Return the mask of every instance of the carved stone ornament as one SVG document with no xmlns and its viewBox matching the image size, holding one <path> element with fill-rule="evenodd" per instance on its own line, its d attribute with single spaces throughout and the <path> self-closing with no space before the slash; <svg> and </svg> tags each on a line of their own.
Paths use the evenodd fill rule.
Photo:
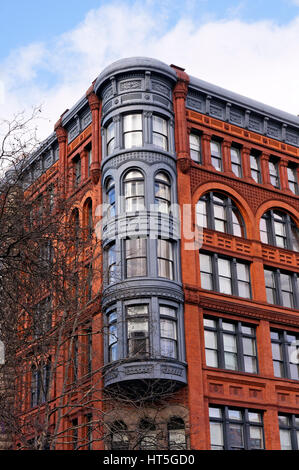
<svg viewBox="0 0 299 470">
<path fill-rule="evenodd" d="M 99 180 L 101 175 L 101 171 L 100 168 L 94 168 L 96 169 L 91 169 L 91 177 L 93 184 L 97 184 Z"/>
<path fill-rule="evenodd" d="M 191 167 L 191 159 L 188 157 L 182 157 L 184 158 L 180 158 L 177 160 L 178 166 L 181 172 L 186 173 L 188 173 Z"/>
</svg>

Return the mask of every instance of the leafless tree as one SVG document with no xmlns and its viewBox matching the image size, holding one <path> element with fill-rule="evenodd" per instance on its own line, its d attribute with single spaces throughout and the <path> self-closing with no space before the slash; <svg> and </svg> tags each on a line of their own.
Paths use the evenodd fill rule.
<svg viewBox="0 0 299 470">
<path fill-rule="evenodd" d="M 1 134 L 0 167 L 2 174 L 0 189 L 0 339 L 5 345 L 5 362 L 0 368 L 0 448 L 39 449 L 53 449 L 67 443 L 70 448 L 87 449 L 100 443 L 113 448 L 167 448 L 169 444 L 165 423 L 161 421 L 161 410 L 165 409 L 174 396 L 172 384 L 146 382 L 132 394 L 130 389 L 104 390 L 103 381 L 105 370 L 100 359 L 92 355 L 91 344 L 102 345 L 103 335 L 107 334 L 100 315 L 102 282 L 104 277 L 102 266 L 101 244 L 92 233 L 92 227 L 86 223 L 79 225 L 82 218 L 73 208 L 73 199 L 67 200 L 61 191 L 59 181 L 51 186 L 51 193 L 38 181 L 25 190 L 22 179 L 29 155 L 39 147 L 35 134 L 35 122 L 39 110 L 35 109 L 27 120 L 21 113 L 12 122 L 4 121 L 0 122 Z M 178 420 L 169 431 L 172 436 L 178 435 L 182 425 Z M 123 423 L 126 415 L 130 417 L 130 429 Z M 183 437 L 175 440 L 184 448 Z"/>
</svg>

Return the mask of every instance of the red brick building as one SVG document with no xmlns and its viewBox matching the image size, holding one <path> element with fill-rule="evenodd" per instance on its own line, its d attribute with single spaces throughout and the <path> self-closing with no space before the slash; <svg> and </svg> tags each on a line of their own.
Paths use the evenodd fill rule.
<svg viewBox="0 0 299 470">
<path fill-rule="evenodd" d="M 299 338 L 298 228 L 299 218 L 298 186 L 299 118 L 189 76 L 182 68 L 146 58 L 133 58 L 118 61 L 105 69 L 78 103 L 62 115 L 41 151 L 33 157 L 25 177 L 28 187 L 39 177 L 45 188 L 56 179 L 64 183 L 65 197 L 72 200 L 82 222 L 88 211 L 97 219 L 96 207 L 105 202 L 108 208 L 103 230 L 103 262 L 109 275 L 104 284 L 100 303 L 95 302 L 91 319 L 92 327 L 102 320 L 107 326 L 108 335 L 93 343 L 92 367 L 104 366 L 103 389 L 115 389 L 124 384 L 133 390 L 141 382 L 174 384 L 173 392 L 160 414 L 158 422 L 147 427 L 151 442 L 144 440 L 138 448 L 232 449 L 236 448 L 299 449 L 299 370 L 296 349 Z M 118 448 L 120 434 L 126 436 L 140 428 L 135 412 L 112 407 L 108 419 L 118 423 L 116 437 L 90 445 L 93 449 Z M 158 225 L 163 221 L 169 230 L 166 238 L 161 231 L 155 239 L 142 232 L 130 242 L 127 229 L 137 212 L 142 221 L 146 221 L 152 205 L 151 214 Z M 188 250 L 185 245 L 191 240 L 185 229 L 188 223 L 183 207 L 191 207 L 191 232 L 197 224 L 204 228 L 201 249 Z M 72 422 L 77 434 L 85 433 L 90 415 L 80 408 L 64 419 Z M 182 210 L 181 226 L 170 206 L 177 202 Z M 66 439 L 56 448 L 69 449 L 75 447 Z M 154 407 L 147 405 L 148 423 L 154 414 Z M 125 437 L 121 448 L 129 448 L 129 439 Z M 162 444 L 158 442 L 157 429 L 163 434 Z"/>
</svg>

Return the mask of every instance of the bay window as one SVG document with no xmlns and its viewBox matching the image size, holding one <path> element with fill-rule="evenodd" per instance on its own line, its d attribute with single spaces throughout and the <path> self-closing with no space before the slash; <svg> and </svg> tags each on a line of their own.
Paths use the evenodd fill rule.
<svg viewBox="0 0 299 470">
<path fill-rule="evenodd" d="M 125 248 L 126 270 L 126 277 L 129 278 L 131 277 L 146 276 L 147 272 L 147 240 L 144 238 L 138 238 L 134 239 L 129 239 L 125 240 Z"/>
<path fill-rule="evenodd" d="M 158 276 L 161 277 L 167 278 L 172 280 L 174 277 L 174 269 L 173 250 L 173 246 L 171 241 L 162 239 L 158 239 L 157 251 L 158 259 Z"/>
<path fill-rule="evenodd" d="M 158 172 L 155 177 L 155 204 L 157 207 L 158 211 L 164 213 L 168 214 L 170 212 L 171 198 L 171 189 L 170 180 L 167 174 L 163 172 Z"/>
</svg>

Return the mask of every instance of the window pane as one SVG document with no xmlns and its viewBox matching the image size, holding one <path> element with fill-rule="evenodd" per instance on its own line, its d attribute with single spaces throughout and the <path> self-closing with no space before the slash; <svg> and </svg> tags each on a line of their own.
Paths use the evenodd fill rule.
<svg viewBox="0 0 299 470">
<path fill-rule="evenodd" d="M 145 276 L 147 271 L 146 263 L 146 259 L 144 258 L 134 258 L 132 259 L 128 259 L 127 262 L 127 277 Z"/>
<path fill-rule="evenodd" d="M 250 426 L 250 448 L 253 449 L 261 449 L 264 447 L 263 442 L 263 435 L 262 428 L 260 427 Z"/>
<path fill-rule="evenodd" d="M 200 265 L 201 271 L 209 273 L 212 273 L 212 269 L 211 256 L 203 254 L 200 254 Z"/>
<path fill-rule="evenodd" d="M 247 298 L 251 298 L 251 296 L 250 285 L 247 283 L 239 281 L 238 284 L 238 294 L 240 297 Z"/>
<path fill-rule="evenodd" d="M 205 336 L 205 347 L 211 349 L 217 349 L 217 336 L 216 332 L 209 331 L 206 331 L 204 332 Z"/>
<path fill-rule="evenodd" d="M 210 425 L 211 449 L 220 450 L 224 448 L 223 433 L 222 423 L 217 423 L 211 422 Z"/>
<path fill-rule="evenodd" d="M 176 322 L 171 320 L 161 319 L 160 322 L 160 331 L 161 337 L 177 340 Z"/>
<path fill-rule="evenodd" d="M 205 229 L 207 226 L 207 215 L 206 202 L 207 201 L 199 200 L 196 207 L 197 223 L 200 227 L 204 227 Z"/>
<path fill-rule="evenodd" d="M 277 361 L 273 361 L 274 375 L 276 377 L 284 377 L 284 368 L 282 363 Z"/>
<path fill-rule="evenodd" d="M 205 353 L 206 361 L 206 365 L 210 367 L 218 367 L 218 356 L 217 351 L 213 350 L 206 349 Z"/>
<path fill-rule="evenodd" d="M 256 354 L 255 340 L 248 338 L 244 338 L 242 339 L 243 345 L 243 351 L 245 355 L 248 355 L 255 356 Z"/>
<path fill-rule="evenodd" d="M 222 418 L 222 410 L 220 408 L 210 407 L 209 410 L 209 417 L 212 418 Z"/>
<path fill-rule="evenodd" d="M 229 409 L 228 412 L 228 416 L 230 420 L 235 420 L 240 421 L 242 420 L 242 416 L 241 411 L 232 409 Z"/>
<path fill-rule="evenodd" d="M 219 157 L 221 156 L 220 143 L 213 141 L 210 142 L 211 149 L 211 153 L 213 156 L 217 156 Z"/>
<path fill-rule="evenodd" d="M 222 276 L 230 278 L 231 276 L 231 270 L 230 261 L 228 260 L 223 259 L 219 258 L 218 261 L 218 271 L 220 276 Z"/>
<path fill-rule="evenodd" d="M 280 434 L 281 450 L 292 450 L 291 435 L 290 431 L 288 430 L 284 430 L 280 429 Z"/>
<path fill-rule="evenodd" d="M 237 263 L 236 267 L 237 269 L 237 276 L 238 280 L 243 281 L 249 282 L 249 272 L 248 265 L 240 263 Z"/>
<path fill-rule="evenodd" d="M 234 323 L 231 323 L 224 321 L 222 323 L 222 329 L 226 331 L 230 331 L 234 332 L 236 329 L 236 327 Z"/>
<path fill-rule="evenodd" d="M 164 135 L 153 133 L 153 145 L 154 145 L 161 148 L 165 150 L 167 150 L 168 145 L 167 144 L 167 137 L 164 136 Z"/>
<path fill-rule="evenodd" d="M 161 350 L 161 355 L 167 357 L 176 358 L 177 356 L 177 344 L 175 341 L 164 338 L 161 338 L 160 342 Z"/>
<path fill-rule="evenodd" d="M 127 308 L 127 315 L 131 316 L 146 315 L 148 314 L 148 309 L 147 305 L 136 305 L 128 307 Z"/>
<path fill-rule="evenodd" d="M 140 114 L 134 114 L 130 115 L 125 115 L 123 119 L 123 126 L 124 132 L 127 132 L 135 130 L 142 130 L 142 115 Z"/>
<path fill-rule="evenodd" d="M 273 359 L 278 360 L 282 360 L 282 355 L 281 346 L 278 344 L 272 343 L 272 353 Z"/>
<path fill-rule="evenodd" d="M 236 353 L 237 351 L 236 341 L 236 337 L 233 335 L 227 334 L 223 334 L 223 337 L 224 351 L 232 352 Z"/>
<path fill-rule="evenodd" d="M 176 317 L 176 310 L 173 308 L 168 307 L 164 306 L 160 306 L 160 316 L 164 316 L 165 315 L 173 317 Z"/>
<path fill-rule="evenodd" d="M 244 358 L 244 362 L 245 372 L 252 373 L 256 373 L 257 371 L 257 362 L 255 357 L 245 356 Z"/>
<path fill-rule="evenodd" d="M 226 278 L 219 277 L 219 290 L 221 293 L 228 294 L 228 295 L 232 294 L 232 291 L 231 280 Z"/>
<path fill-rule="evenodd" d="M 166 240 L 160 239 L 158 239 L 158 257 L 165 258 L 165 259 L 172 260 L 173 258 L 172 247 L 172 243 Z"/>
<path fill-rule="evenodd" d="M 233 370 L 238 370 L 237 358 L 236 354 L 232 353 L 229 353 L 225 352 L 224 354 L 225 364 L 225 368 Z"/>
<path fill-rule="evenodd" d="M 205 273 L 201 273 L 201 286 L 203 289 L 212 290 L 213 290 L 213 288 L 212 275 L 210 274 Z"/>
<path fill-rule="evenodd" d="M 243 430 L 241 425 L 233 424 L 229 424 L 229 439 L 230 447 L 239 447 L 243 448 L 244 446 Z"/>
<path fill-rule="evenodd" d="M 142 133 L 140 132 L 131 132 L 129 133 L 124 135 L 124 144 L 125 148 L 137 147 L 141 147 L 142 145 Z"/>
<path fill-rule="evenodd" d="M 204 326 L 209 327 L 216 328 L 216 321 L 208 318 L 204 318 Z"/>
<path fill-rule="evenodd" d="M 164 119 L 158 116 L 153 116 L 152 123 L 153 121 L 153 131 L 156 132 L 166 135 L 167 135 L 167 121 Z"/>
<path fill-rule="evenodd" d="M 146 256 L 146 239 L 144 238 L 137 238 L 135 239 L 130 239 L 126 240 L 126 258 L 130 258 L 141 257 Z"/>
</svg>

